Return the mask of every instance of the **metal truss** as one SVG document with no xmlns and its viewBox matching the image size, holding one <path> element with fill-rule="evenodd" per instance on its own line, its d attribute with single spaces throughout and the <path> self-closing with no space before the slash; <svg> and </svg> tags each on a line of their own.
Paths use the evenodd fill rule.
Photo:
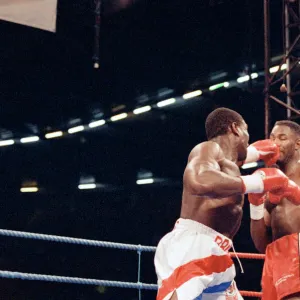
<svg viewBox="0 0 300 300">
<path fill-rule="evenodd" d="M 271 0 L 264 0 L 264 44 L 265 60 L 264 64 L 265 70 L 265 87 L 264 91 L 265 97 L 265 137 L 268 138 L 270 126 L 270 99 L 278 103 L 287 109 L 287 119 L 293 119 L 300 116 L 300 111 L 295 107 L 295 103 L 299 103 L 300 95 L 300 64 L 299 66 L 300 58 L 300 0 L 282 0 L 283 8 L 282 15 L 283 13 L 283 30 L 282 39 L 284 47 L 282 60 L 277 70 L 271 76 L 270 69 L 270 4 Z M 273 95 L 274 93 L 278 92 L 278 83 L 282 83 L 280 87 L 280 92 L 282 92 L 285 98 L 284 101 Z"/>
</svg>

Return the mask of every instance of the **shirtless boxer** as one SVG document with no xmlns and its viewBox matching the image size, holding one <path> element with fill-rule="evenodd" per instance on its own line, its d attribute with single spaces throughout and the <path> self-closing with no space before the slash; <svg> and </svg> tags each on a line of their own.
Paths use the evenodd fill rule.
<svg viewBox="0 0 300 300">
<path fill-rule="evenodd" d="M 268 165 L 273 163 L 277 160 L 278 148 L 271 140 L 260 141 L 247 148 L 249 137 L 246 123 L 237 112 L 224 108 L 218 108 L 207 117 L 205 126 L 208 141 L 198 144 L 190 153 L 183 178 L 183 189 L 181 213 L 172 232 L 165 235 L 159 243 L 155 255 L 155 267 L 158 279 L 158 289 L 157 300 L 185 300 L 200 299 L 205 300 L 242 299 L 234 284 L 235 270 L 234 265 L 228 252 L 232 245 L 232 239 L 240 226 L 242 216 L 243 194 L 248 193 L 260 193 L 287 186 L 288 179 L 279 169 L 273 168 L 262 169 L 249 176 L 240 176 L 238 161 L 250 162 L 253 157 L 257 160 L 262 158 Z"/>
<path fill-rule="evenodd" d="M 262 278 L 263 300 L 296 299 L 300 299 L 300 265 L 299 260 L 300 206 L 300 188 L 296 185 L 300 185 L 300 126 L 296 123 L 289 121 L 279 121 L 275 125 L 269 138 L 278 145 L 280 150 L 280 156 L 277 163 L 279 167 L 287 176 L 290 180 L 289 187 L 284 193 L 270 193 L 269 195 L 249 194 L 250 207 L 252 207 L 251 224 L 251 235 L 257 249 L 262 253 L 266 252 L 266 255 Z M 267 227 L 271 227 L 271 237 Z M 264 205 L 262 204 L 265 199 Z"/>
</svg>

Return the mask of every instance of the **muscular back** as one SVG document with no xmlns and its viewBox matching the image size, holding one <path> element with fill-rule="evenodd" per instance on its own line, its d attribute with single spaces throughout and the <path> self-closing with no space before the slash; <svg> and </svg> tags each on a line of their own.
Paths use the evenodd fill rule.
<svg viewBox="0 0 300 300">
<path fill-rule="evenodd" d="M 273 241 L 279 238 L 293 233 L 300 232 L 300 207 L 292 203 L 286 199 L 282 199 L 278 205 L 271 204 L 269 201 L 266 201 L 265 206 L 270 215 L 269 225 L 271 225 Z M 292 175 L 288 177 L 300 186 L 300 164 L 298 161 L 297 167 Z"/>
<path fill-rule="evenodd" d="M 225 158 L 222 150 L 218 145 L 213 142 L 206 142 L 215 144 L 207 146 L 215 149 L 206 149 L 206 145 L 200 144 L 193 149 L 189 157 L 188 163 L 185 170 L 181 213 L 181 218 L 192 219 L 212 228 L 230 238 L 233 238 L 240 226 L 242 216 L 243 196 L 241 193 L 233 193 L 233 195 L 222 197 L 217 197 L 212 193 L 206 193 L 206 195 L 200 195 L 196 193 L 191 184 L 193 177 L 202 174 L 211 169 L 215 170 L 225 176 L 224 174 L 236 177 L 240 175 L 239 167 L 233 162 Z M 217 190 L 222 182 L 223 177 L 216 178 L 215 176 L 201 176 L 202 184 L 211 184 Z M 215 154 L 210 152 L 215 150 Z M 204 153 L 208 150 L 210 153 Z"/>
</svg>

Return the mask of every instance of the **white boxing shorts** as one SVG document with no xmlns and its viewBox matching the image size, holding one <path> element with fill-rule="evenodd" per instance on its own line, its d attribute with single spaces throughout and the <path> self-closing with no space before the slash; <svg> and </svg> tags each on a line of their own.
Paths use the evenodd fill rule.
<svg viewBox="0 0 300 300">
<path fill-rule="evenodd" d="M 178 219 L 173 230 L 161 239 L 157 247 L 154 260 L 156 272 L 158 279 L 158 289 L 157 300 L 169 300 L 176 290 L 178 300 L 238 300 L 243 299 L 236 287 L 234 280 L 236 274 L 234 264 L 228 252 L 232 245 L 232 241 L 223 235 L 200 223 L 189 219 Z"/>
</svg>

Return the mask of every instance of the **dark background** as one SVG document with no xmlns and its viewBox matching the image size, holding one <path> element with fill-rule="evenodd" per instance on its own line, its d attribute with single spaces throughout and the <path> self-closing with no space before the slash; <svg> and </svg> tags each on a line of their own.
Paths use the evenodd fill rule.
<svg viewBox="0 0 300 300">
<path fill-rule="evenodd" d="M 59 129 L 66 130 L 71 120 L 78 117 L 84 125 L 101 113 L 106 119 L 117 112 L 116 107 L 123 105 L 123 111 L 130 111 L 140 104 L 139 97 L 147 94 L 148 100 L 142 105 L 155 103 L 164 98 L 158 94 L 161 89 L 173 90 L 169 96 L 180 96 L 185 92 L 199 88 L 206 89 L 214 83 L 235 79 L 250 70 L 254 72 L 263 71 L 263 0 L 205 0 L 104 1 L 100 41 L 100 69 L 93 69 L 94 1 L 78 0 L 68 1 L 58 0 L 57 34 L 50 33 L 6 22 L 0 22 L 0 133 L 3 140 L 9 135 L 16 139 L 33 134 L 41 136 L 40 142 L 0 148 L 2 179 L 0 183 L 0 228 L 145 245 L 156 245 L 161 237 L 172 228 L 179 215 L 182 189 L 181 180 L 189 151 L 198 143 L 205 140 L 204 121 L 208 113 L 218 106 L 225 106 L 239 111 L 248 123 L 252 142 L 264 138 L 263 76 L 235 87 L 204 93 L 203 96 L 172 108 L 154 109 L 147 114 L 108 124 L 96 130 L 86 131 L 55 140 L 44 140 L 45 132 Z M 0 237 L 0 269 L 27 272 L 137 282 L 137 253 L 133 252 Z M 139 299 L 137 290 L 13 280 L 0 280 L 1 299 L 111 299 Z M 240 289 L 259 291 L 262 261 L 242 260 L 245 274 L 241 274 L 237 264 L 237 284 Z M 272 57 L 282 54 L 281 1 L 272 1 L 271 22 Z M 249 214 L 247 200 L 242 225 L 234 241 L 238 252 L 256 252 L 249 234 Z M 142 253 L 141 282 L 156 283 L 152 253 Z M 83 191 L 77 189 L 80 177 L 93 175 L 98 183 L 107 184 L 112 188 Z M 154 177 L 164 180 L 158 184 L 139 186 L 135 184 L 138 172 L 144 170 L 152 172 Z M 42 190 L 36 194 L 20 194 L 20 186 L 27 180 L 37 181 Z M 276 120 L 286 118 L 286 111 L 275 104 L 271 104 L 271 126 Z M 155 292 L 143 291 L 143 299 L 155 299 Z M 228 73 L 223 79 L 213 80 L 212 76 L 224 72 Z M 275 85 L 275 94 L 284 97 Z"/>
</svg>

